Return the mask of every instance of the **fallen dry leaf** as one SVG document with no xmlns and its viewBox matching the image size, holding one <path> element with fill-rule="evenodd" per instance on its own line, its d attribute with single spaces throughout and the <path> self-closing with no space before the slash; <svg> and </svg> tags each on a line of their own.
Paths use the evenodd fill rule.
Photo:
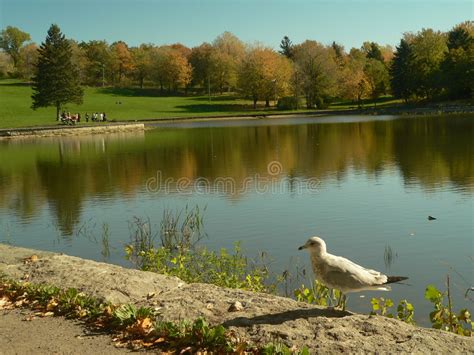
<svg viewBox="0 0 474 355">
<path fill-rule="evenodd" d="M 128 329 L 131 333 L 138 334 L 143 336 L 149 334 L 153 328 L 153 324 L 151 319 L 147 317 L 148 318 L 141 319 L 128 328 Z"/>
<path fill-rule="evenodd" d="M 33 254 L 33 255 L 27 258 L 23 259 L 23 260 L 25 264 L 37 262 L 39 259 L 39 257 L 35 254 Z"/>
<path fill-rule="evenodd" d="M 1 298 L 0 299 L 0 310 L 11 309 L 13 308 L 13 304 L 12 303 L 8 298 L 4 297 L 3 297 Z"/>
<path fill-rule="evenodd" d="M 187 347 L 185 348 L 180 351 L 180 354 L 183 354 L 187 352 L 192 350 L 192 349 L 191 347 Z"/>
<path fill-rule="evenodd" d="M 47 311 L 51 311 L 55 309 L 58 305 L 58 303 L 55 299 L 51 299 L 48 303 L 46 307 L 46 308 Z"/>
</svg>

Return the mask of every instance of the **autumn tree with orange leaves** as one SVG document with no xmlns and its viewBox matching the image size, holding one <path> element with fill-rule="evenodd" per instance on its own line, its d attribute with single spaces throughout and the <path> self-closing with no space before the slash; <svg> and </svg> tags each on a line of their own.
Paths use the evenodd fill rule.
<svg viewBox="0 0 474 355">
<path fill-rule="evenodd" d="M 134 68 L 134 63 L 133 58 L 125 42 L 120 41 L 115 43 L 111 46 L 112 52 L 112 61 L 111 63 L 114 81 L 119 84 L 121 83 L 123 78 L 131 73 Z"/>
<path fill-rule="evenodd" d="M 272 49 L 258 46 L 250 49 L 244 58 L 240 67 L 238 78 L 238 87 L 243 94 L 253 100 L 253 107 L 256 108 L 257 100 L 264 100 L 268 108 L 271 99 L 276 100 L 280 97 L 288 94 L 290 90 L 290 81 L 292 74 L 292 67 L 290 62 L 287 58 L 276 52 Z"/>
<path fill-rule="evenodd" d="M 154 81 L 158 83 L 162 90 L 166 87 L 169 92 L 175 91 L 179 88 L 187 88 L 191 82 L 192 76 L 192 68 L 188 60 L 180 49 L 178 49 L 168 46 L 162 46 L 154 50 L 152 55 L 153 77 Z"/>
</svg>

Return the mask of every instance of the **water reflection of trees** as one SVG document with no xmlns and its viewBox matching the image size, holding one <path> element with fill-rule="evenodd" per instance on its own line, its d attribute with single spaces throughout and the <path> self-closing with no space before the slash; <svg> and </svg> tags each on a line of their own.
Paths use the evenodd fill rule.
<svg viewBox="0 0 474 355">
<path fill-rule="evenodd" d="M 473 122 L 466 118 L 419 118 L 388 121 L 375 121 L 338 124 L 202 128 L 157 130 L 140 136 L 121 136 L 53 139 L 32 144 L 17 141 L 3 142 L 0 146 L 0 160 L 10 159 L 0 167 L 0 206 L 14 211 L 22 218 L 27 219 L 34 215 L 47 203 L 56 216 L 58 224 L 64 234 L 71 234 L 80 217 L 81 209 L 85 199 L 127 195 L 132 196 L 145 188 L 146 181 L 160 170 L 163 179 L 172 178 L 176 180 L 183 177 L 193 180 L 202 177 L 212 181 L 220 177 L 231 177 L 240 185 L 247 178 L 258 174 L 263 177 L 269 176 L 267 166 L 270 161 L 280 161 L 284 170 L 282 177 L 303 178 L 318 178 L 323 184 L 326 179 L 343 179 L 349 170 L 376 176 L 387 169 L 398 168 L 406 184 L 417 184 L 429 190 L 449 182 L 461 191 L 471 193 L 474 186 Z"/>
</svg>

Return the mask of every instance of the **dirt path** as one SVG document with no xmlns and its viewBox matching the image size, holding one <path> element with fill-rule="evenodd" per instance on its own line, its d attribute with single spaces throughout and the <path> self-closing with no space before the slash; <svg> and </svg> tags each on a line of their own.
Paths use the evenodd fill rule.
<svg viewBox="0 0 474 355">
<path fill-rule="evenodd" d="M 123 354 L 129 352 L 129 350 L 117 348 L 113 345 L 111 336 L 107 334 L 90 333 L 83 325 L 76 321 L 64 319 L 63 317 L 35 317 L 31 311 L 15 309 L 16 310 L 4 311 L 0 312 L 0 354 L 22 354 L 111 354 Z"/>
</svg>

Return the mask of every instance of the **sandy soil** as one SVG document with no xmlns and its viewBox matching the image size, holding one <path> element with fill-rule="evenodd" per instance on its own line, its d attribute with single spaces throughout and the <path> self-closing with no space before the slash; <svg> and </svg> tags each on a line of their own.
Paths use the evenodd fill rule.
<svg viewBox="0 0 474 355">
<path fill-rule="evenodd" d="M 0 312 L 0 354 L 79 354 L 86 354 L 90 353 L 99 354 L 121 354 L 129 352 L 128 350 L 115 347 L 112 343 L 110 335 L 106 334 L 91 333 L 81 324 L 72 320 L 67 320 L 61 317 L 35 317 L 31 311 L 27 310 L 17 310 L 3 311 Z"/>
</svg>

